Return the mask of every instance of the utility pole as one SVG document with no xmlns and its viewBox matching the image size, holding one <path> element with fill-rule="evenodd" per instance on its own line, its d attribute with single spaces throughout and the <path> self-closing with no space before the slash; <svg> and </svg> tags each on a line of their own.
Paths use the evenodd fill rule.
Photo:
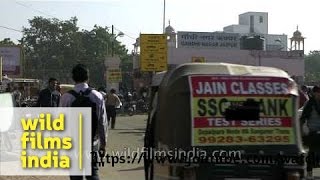
<svg viewBox="0 0 320 180">
<path fill-rule="evenodd" d="M 166 0 L 164 0 L 164 6 L 163 19 L 163 33 L 165 33 L 165 12 L 166 4 Z"/>
<path fill-rule="evenodd" d="M 259 61 L 259 66 L 261 66 L 261 57 L 260 50 L 258 55 Z"/>
<path fill-rule="evenodd" d="M 3 77 L 3 73 L 2 75 L 3 69 L 3 60 L 1 55 L 0 58 L 0 82 L 2 82 L 3 78 L 2 80 Z"/>
<path fill-rule="evenodd" d="M 114 38 L 115 40 L 114 33 L 114 27 L 112 24 L 112 45 L 111 49 L 112 53 L 112 58 L 114 55 Z"/>
</svg>

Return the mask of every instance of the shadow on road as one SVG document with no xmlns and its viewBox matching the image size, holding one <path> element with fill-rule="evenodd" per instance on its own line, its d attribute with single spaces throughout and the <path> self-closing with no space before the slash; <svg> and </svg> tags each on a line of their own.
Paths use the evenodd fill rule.
<svg viewBox="0 0 320 180">
<path fill-rule="evenodd" d="M 117 132 L 120 134 L 143 134 L 146 132 L 142 131 L 144 132 L 130 131 L 126 131 L 128 132 Z"/>
<path fill-rule="evenodd" d="M 138 130 L 145 131 L 145 128 L 135 128 L 131 129 L 111 129 L 114 130 Z"/>
<path fill-rule="evenodd" d="M 127 169 L 117 170 L 120 171 L 131 171 L 144 170 L 144 168 L 145 167 L 141 166 L 136 168 Z"/>
</svg>

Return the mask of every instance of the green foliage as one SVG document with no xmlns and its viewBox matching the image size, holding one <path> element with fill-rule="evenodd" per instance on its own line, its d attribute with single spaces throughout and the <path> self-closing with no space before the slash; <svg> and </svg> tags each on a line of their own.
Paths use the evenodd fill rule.
<svg viewBox="0 0 320 180">
<path fill-rule="evenodd" d="M 130 56 L 126 56 L 126 57 L 122 59 L 121 67 L 120 67 L 122 71 L 122 79 L 121 88 L 125 91 L 131 90 L 133 87 L 133 64 L 132 60 L 133 58 L 131 54 Z"/>
<path fill-rule="evenodd" d="M 10 38 L 4 38 L 1 42 L 0 40 L 0 45 L 11 46 L 12 45 L 16 45 L 13 41 L 12 42 Z"/>
<path fill-rule="evenodd" d="M 308 82 L 316 82 L 320 81 L 320 51 L 311 51 L 305 58 L 305 81 Z"/>
<path fill-rule="evenodd" d="M 102 27 L 95 25 L 92 30 L 79 30 L 77 23 L 78 19 L 74 16 L 69 20 L 63 21 L 56 19 L 51 19 L 40 17 L 34 17 L 33 19 L 29 20 L 30 28 L 23 28 L 23 37 L 21 41 L 24 47 L 26 64 L 26 76 L 30 78 L 36 78 L 44 80 L 44 83 L 50 77 L 54 77 L 58 79 L 63 83 L 73 83 L 71 76 L 71 68 L 77 63 L 82 63 L 88 66 L 90 73 L 90 84 L 96 87 L 103 86 L 105 85 L 105 72 L 104 61 L 106 56 L 110 55 L 112 50 L 111 43 L 114 39 L 114 54 L 119 55 L 121 59 L 127 59 L 128 55 L 125 46 L 121 46 L 119 42 L 114 38 L 107 27 Z"/>
</svg>

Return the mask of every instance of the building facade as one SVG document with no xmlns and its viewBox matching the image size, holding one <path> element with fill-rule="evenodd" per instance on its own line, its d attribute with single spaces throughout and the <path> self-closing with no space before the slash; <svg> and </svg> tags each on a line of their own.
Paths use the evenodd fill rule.
<svg viewBox="0 0 320 180">
<path fill-rule="evenodd" d="M 266 12 L 245 12 L 247 13 L 240 14 L 239 17 L 239 23 L 240 24 L 227 26 L 223 28 L 224 33 L 225 32 L 232 33 L 238 33 L 242 35 L 240 36 L 247 36 L 260 35 L 263 39 L 264 37 L 264 46 L 265 50 L 276 50 L 287 51 L 287 35 L 283 34 L 269 34 L 268 31 L 268 13 Z"/>
<path fill-rule="evenodd" d="M 268 13 L 262 12 L 248 12 L 239 15 L 239 24 L 224 27 L 222 32 L 196 32 L 180 31 L 176 32 L 170 24 L 166 29 L 168 48 L 167 56 L 169 69 L 184 63 L 194 62 L 195 59 L 204 62 L 220 62 L 259 66 L 267 66 L 279 68 L 286 71 L 298 81 L 298 83 L 303 83 L 304 71 L 304 49 L 298 48 L 293 49 L 287 47 L 287 35 L 283 34 L 268 34 Z M 135 87 L 147 86 L 150 82 L 150 73 L 139 72 L 139 53 L 138 50 L 134 59 L 134 66 L 136 73 L 140 75 L 136 80 L 137 83 Z M 262 48 L 258 50 L 256 49 L 243 49 L 243 36 L 249 39 L 255 37 L 261 37 Z M 292 39 L 293 41 L 297 39 L 297 31 L 294 34 L 296 38 Z M 301 41 L 301 33 L 299 32 L 299 42 Z M 291 44 L 297 45 L 298 43 L 292 42 Z"/>
</svg>

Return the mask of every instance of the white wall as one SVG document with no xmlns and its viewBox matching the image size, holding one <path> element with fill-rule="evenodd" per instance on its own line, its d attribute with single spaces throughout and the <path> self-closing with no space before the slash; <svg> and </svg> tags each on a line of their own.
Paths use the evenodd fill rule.
<svg viewBox="0 0 320 180">
<path fill-rule="evenodd" d="M 233 33 L 234 31 L 234 26 L 236 25 L 231 25 L 227 26 L 223 28 L 223 32 Z"/>
<path fill-rule="evenodd" d="M 244 14 L 240 14 L 239 17 L 239 25 L 248 25 L 249 27 L 250 23 L 250 17 L 249 19 L 247 14 L 246 16 L 247 13 L 242 13 Z"/>
<path fill-rule="evenodd" d="M 273 55 L 261 55 L 259 62 L 259 57 L 251 55 L 252 51 L 244 50 L 240 50 L 206 49 L 202 49 L 180 48 L 168 48 L 168 64 L 178 64 L 187 63 L 191 62 L 192 57 L 204 57 L 207 62 L 221 62 L 241 64 L 250 65 L 257 65 L 276 67 L 282 69 L 286 71 L 291 75 L 304 76 L 304 62 L 303 57 L 280 57 L 275 51 Z M 268 53 L 267 51 L 263 53 Z"/>
<path fill-rule="evenodd" d="M 257 33 L 264 34 L 268 34 L 268 13 L 264 12 L 248 12 L 239 15 L 239 25 L 250 25 L 250 16 L 253 15 L 254 17 L 254 32 Z M 263 21 L 261 23 L 260 20 L 260 16 L 261 16 Z"/>
<path fill-rule="evenodd" d="M 141 58 L 137 55 L 132 56 L 133 58 L 133 69 L 138 69 L 140 66 L 139 62 L 140 64 L 139 58 Z"/>
<path fill-rule="evenodd" d="M 249 33 L 249 26 L 245 25 L 229 25 L 231 26 L 227 26 L 223 28 L 224 33 L 225 32 L 232 33 L 236 33 L 245 34 Z"/>
</svg>

